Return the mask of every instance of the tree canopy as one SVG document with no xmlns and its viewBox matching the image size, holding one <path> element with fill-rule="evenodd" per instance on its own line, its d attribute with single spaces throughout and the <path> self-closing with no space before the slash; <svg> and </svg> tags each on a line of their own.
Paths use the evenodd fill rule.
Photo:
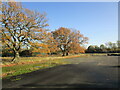
<svg viewBox="0 0 120 90">
<path fill-rule="evenodd" d="M 87 42 L 88 38 L 83 36 L 80 32 L 81 31 L 75 31 L 72 29 L 61 27 L 56 30 L 52 32 L 53 36 L 53 37 L 57 43 L 58 44 L 57 47 L 59 47 L 59 48 L 62 52 L 64 57 L 66 53 L 67 56 L 68 54 L 68 53 L 72 51 L 73 53 L 77 52 L 75 53 L 79 53 L 81 49 L 81 46 L 80 45 Z"/>
<path fill-rule="evenodd" d="M 17 59 L 18 57 L 19 59 L 19 53 L 22 47 L 26 45 L 29 46 L 34 45 L 32 44 L 36 41 L 34 40 L 42 40 L 44 37 L 43 33 L 44 27 L 48 26 L 46 16 L 45 14 L 42 14 L 38 12 L 32 11 L 28 9 L 22 7 L 21 3 L 17 2 L 2 2 L 2 15 L 1 13 L 2 18 L 1 18 L 0 22 L 2 26 L 1 28 L 2 34 L 2 40 L 3 44 L 8 46 L 9 48 L 13 50 L 14 54 L 15 55 L 13 60 Z"/>
<path fill-rule="evenodd" d="M 82 45 L 88 42 L 88 38 L 81 34 L 79 30 L 72 29 L 63 27 L 61 27 L 51 32 L 50 30 L 48 33 L 46 27 L 49 26 L 48 21 L 46 17 L 46 13 L 42 13 L 27 9 L 28 8 L 24 8 L 20 2 L 10 1 L 7 2 L 0 2 L 1 7 L 0 8 L 0 16 L 1 16 L 0 20 L 1 28 L 0 26 L 2 36 L 1 41 L 2 41 L 3 53 L 4 53 L 3 56 L 15 55 L 13 56 L 15 57 L 11 60 L 14 61 L 15 61 L 19 59 L 19 56 L 32 56 L 34 52 L 35 53 L 38 53 L 49 54 L 61 52 L 63 56 L 70 54 L 68 53 L 73 53 L 75 54 L 80 53 L 84 53 L 85 49 Z M 39 54 L 38 56 L 40 56 Z"/>
<path fill-rule="evenodd" d="M 104 44 L 101 44 L 100 47 L 96 45 L 91 45 L 87 48 L 86 53 L 119 53 L 120 51 L 119 43 L 120 41 L 115 42 L 117 43 L 108 42 Z"/>
</svg>

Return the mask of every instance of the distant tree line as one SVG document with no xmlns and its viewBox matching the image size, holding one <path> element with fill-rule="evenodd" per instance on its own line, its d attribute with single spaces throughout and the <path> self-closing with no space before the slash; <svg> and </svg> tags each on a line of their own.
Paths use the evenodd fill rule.
<svg viewBox="0 0 120 90">
<path fill-rule="evenodd" d="M 95 45 L 91 45 L 87 48 L 85 52 L 88 53 L 120 53 L 120 41 L 118 41 L 115 43 L 110 42 L 103 44 L 102 44 L 99 46 Z"/>
</svg>

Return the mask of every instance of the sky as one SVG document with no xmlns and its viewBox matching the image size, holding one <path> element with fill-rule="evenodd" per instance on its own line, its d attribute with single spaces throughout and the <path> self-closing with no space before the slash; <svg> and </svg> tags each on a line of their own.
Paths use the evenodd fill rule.
<svg viewBox="0 0 120 90">
<path fill-rule="evenodd" d="M 26 9 L 27 8 L 31 10 L 35 10 L 39 12 L 46 12 L 47 14 L 48 22 L 49 26 L 48 28 L 52 31 L 59 28 L 60 27 L 73 28 L 80 31 L 83 35 L 89 38 L 89 40 L 87 46 L 92 45 L 98 45 L 104 44 L 110 41 L 111 42 L 116 42 L 118 39 L 118 3 L 116 2 L 22 2 L 22 3 Z"/>
</svg>

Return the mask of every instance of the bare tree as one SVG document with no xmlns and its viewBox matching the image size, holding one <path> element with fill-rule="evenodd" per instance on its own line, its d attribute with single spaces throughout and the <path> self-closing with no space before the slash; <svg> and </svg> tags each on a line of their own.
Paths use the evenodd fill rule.
<svg viewBox="0 0 120 90">
<path fill-rule="evenodd" d="M 14 61 L 18 59 L 19 57 L 19 53 L 22 47 L 26 45 L 28 46 L 33 45 L 34 41 L 37 40 L 41 40 L 45 37 L 44 36 L 42 33 L 44 27 L 48 26 L 46 16 L 45 14 L 41 14 L 38 12 L 32 11 L 28 9 L 22 7 L 21 3 L 15 2 L 2 2 L 2 8 L 1 10 L 2 14 L 1 12 L 2 20 L 1 18 L 0 23 L 2 26 L 1 30 L 2 32 L 2 40 L 3 44 L 8 46 L 9 48 L 13 50 L 14 54 L 14 57 L 12 61 Z"/>
</svg>

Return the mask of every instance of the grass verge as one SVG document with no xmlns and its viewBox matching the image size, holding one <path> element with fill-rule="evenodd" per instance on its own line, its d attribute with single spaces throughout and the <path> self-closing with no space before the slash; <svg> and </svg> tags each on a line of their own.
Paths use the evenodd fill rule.
<svg viewBox="0 0 120 90">
<path fill-rule="evenodd" d="M 9 78 L 9 77 L 18 75 L 30 72 L 40 69 L 48 68 L 60 65 L 67 64 L 69 63 L 67 62 L 66 62 L 61 59 L 50 59 L 48 60 L 44 60 L 44 62 L 33 63 L 25 64 L 20 64 L 9 67 L 2 67 L 2 78 Z"/>
<path fill-rule="evenodd" d="M 104 55 L 102 54 L 91 54 L 93 55 L 89 54 L 79 54 L 77 55 L 73 55 L 62 57 L 21 57 L 19 62 L 13 63 L 12 63 L 8 61 L 12 58 L 10 57 L 2 57 L 3 60 L 1 65 L 2 69 L 2 73 L 0 77 L 3 78 L 9 78 L 9 77 L 18 75 L 34 71 L 40 69 L 48 68 L 53 67 L 59 65 L 68 64 L 70 63 L 62 59 L 71 58 L 84 57 L 88 56 L 99 55 Z"/>
</svg>

